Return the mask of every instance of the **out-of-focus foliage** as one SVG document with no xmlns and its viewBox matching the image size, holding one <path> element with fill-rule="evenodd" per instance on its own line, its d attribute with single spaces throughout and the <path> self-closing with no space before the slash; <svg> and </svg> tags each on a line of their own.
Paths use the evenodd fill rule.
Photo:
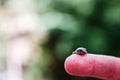
<svg viewBox="0 0 120 80">
<path fill-rule="evenodd" d="M 120 11 L 120 1 L 118 0 L 110 0 L 112 1 L 106 0 L 43 0 L 45 1 L 49 1 L 49 4 L 47 8 L 47 12 L 43 13 L 44 17 L 42 17 L 45 22 L 46 26 L 53 27 L 49 32 L 50 32 L 50 37 L 48 41 L 44 46 L 44 47 L 48 47 L 47 48 L 51 54 L 52 55 L 54 55 L 55 60 L 57 64 L 54 74 L 55 74 L 56 80 L 93 80 L 93 79 L 94 78 L 78 78 L 70 76 L 66 74 L 63 67 L 64 61 L 67 56 L 71 54 L 71 52 L 77 48 L 78 47 L 86 47 L 88 51 L 89 52 L 97 54 L 105 54 L 109 55 L 120 56 L 119 51 L 120 53 L 120 48 L 119 44 L 120 38 L 120 15 L 119 17 Z M 98 79 L 94 79 L 95 80 L 97 80 Z"/>
</svg>

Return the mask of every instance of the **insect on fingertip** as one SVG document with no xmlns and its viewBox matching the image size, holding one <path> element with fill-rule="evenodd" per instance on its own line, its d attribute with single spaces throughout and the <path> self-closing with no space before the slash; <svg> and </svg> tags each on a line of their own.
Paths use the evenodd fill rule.
<svg viewBox="0 0 120 80">
<path fill-rule="evenodd" d="M 83 55 L 87 54 L 86 48 L 80 47 L 81 48 L 77 48 L 74 52 L 71 53 L 76 54 Z"/>
</svg>

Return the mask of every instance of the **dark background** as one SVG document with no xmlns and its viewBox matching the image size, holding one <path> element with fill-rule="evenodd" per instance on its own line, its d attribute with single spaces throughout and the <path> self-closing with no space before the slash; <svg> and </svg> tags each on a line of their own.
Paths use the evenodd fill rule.
<svg viewBox="0 0 120 80">
<path fill-rule="evenodd" d="M 57 27 L 52 29 L 49 31 L 50 35 L 49 34 L 50 37 L 47 43 L 44 44 L 44 48 L 45 47 L 49 50 L 51 55 L 54 56 L 54 61 L 55 59 L 56 64 L 55 68 L 52 70 L 55 77 L 55 80 L 100 80 L 98 79 L 86 77 L 79 77 L 71 76 L 66 73 L 64 69 L 64 61 L 66 57 L 70 55 L 72 51 L 79 47 L 83 47 L 87 48 L 87 51 L 94 54 L 101 54 L 117 56 L 119 57 L 120 56 L 119 52 L 120 52 L 120 10 L 120 1 L 118 0 L 110 0 L 112 1 L 106 0 L 53 0 L 53 3 L 52 1 L 54 11 L 53 16 L 62 16 L 63 20 L 62 20 L 61 24 L 57 25 Z"/>
</svg>

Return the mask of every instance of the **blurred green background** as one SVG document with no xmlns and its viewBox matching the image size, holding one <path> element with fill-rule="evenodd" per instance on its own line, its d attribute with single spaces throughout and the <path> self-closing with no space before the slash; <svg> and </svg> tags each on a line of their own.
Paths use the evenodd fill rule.
<svg viewBox="0 0 120 80">
<path fill-rule="evenodd" d="M 47 43 L 44 44 L 44 47 L 48 49 L 50 52 L 52 56 L 54 56 L 55 62 L 56 60 L 57 65 L 53 71 L 55 72 L 53 73 L 56 79 L 57 80 L 99 80 L 97 79 L 91 78 L 87 78 L 77 77 L 71 76 L 65 73 L 63 66 L 65 58 L 69 55 L 70 55 L 72 51 L 79 47 L 86 47 L 88 51 L 88 52 L 98 54 L 103 54 L 117 56 L 119 57 L 120 56 L 119 51 L 120 53 L 120 48 L 119 44 L 120 38 L 120 0 L 110 0 L 112 1 L 106 0 L 52 0 L 51 5 L 52 3 L 52 9 L 48 15 L 50 15 L 49 19 L 52 18 L 53 22 L 51 21 L 53 24 L 50 25 L 52 26 L 56 25 L 56 28 L 54 28 L 49 31 L 50 33 L 50 37 Z M 57 24 L 60 19 L 62 21 L 58 24 Z"/>
<path fill-rule="evenodd" d="M 99 79 L 87 77 L 80 77 L 72 76 L 66 73 L 64 69 L 64 62 L 67 56 L 71 55 L 72 51 L 79 47 L 83 47 L 87 48 L 87 51 L 94 54 L 100 54 L 111 55 L 119 57 L 120 55 L 120 45 L 119 47 L 120 41 L 120 0 L 34 0 L 36 7 L 36 11 L 43 24 L 48 28 L 48 39 L 43 43 L 39 45 L 43 50 L 42 58 L 42 62 L 36 61 L 38 62 L 31 65 L 33 66 L 29 66 L 28 71 L 29 69 L 31 70 L 32 80 L 36 79 L 38 76 L 37 80 L 42 80 L 39 78 L 41 74 L 45 79 L 46 80 L 101 80 Z"/>
</svg>

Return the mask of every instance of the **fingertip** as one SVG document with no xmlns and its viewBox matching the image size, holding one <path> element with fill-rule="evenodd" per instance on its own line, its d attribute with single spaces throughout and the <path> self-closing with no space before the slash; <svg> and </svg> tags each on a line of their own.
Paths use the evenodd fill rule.
<svg viewBox="0 0 120 80">
<path fill-rule="evenodd" d="M 97 55 L 91 54 L 87 54 L 83 56 L 75 54 L 73 54 L 67 58 L 66 59 L 64 65 L 66 72 L 71 75 L 80 76 L 84 76 L 95 77 L 103 79 L 106 79 L 111 78 L 110 80 L 114 77 L 116 79 L 113 79 L 113 80 L 117 79 L 113 76 L 115 74 L 113 73 L 120 74 L 120 71 L 117 71 L 116 72 L 116 68 L 115 64 L 116 66 L 116 60 L 118 63 L 118 58 L 113 57 L 111 56 Z M 117 67 L 117 70 L 120 68 L 120 65 L 118 69 Z M 118 65 L 117 63 L 118 66 L 120 63 L 120 61 Z M 119 76 L 116 77 L 119 78 Z"/>
<path fill-rule="evenodd" d="M 88 75 L 88 76 L 92 74 L 93 70 L 94 58 L 91 59 L 93 60 L 88 60 L 91 58 L 87 56 L 89 55 L 89 54 L 82 56 L 84 55 L 80 56 L 82 55 L 73 54 L 72 55 L 66 58 L 64 65 L 66 72 L 72 75 L 80 76 L 84 76 Z"/>
</svg>

